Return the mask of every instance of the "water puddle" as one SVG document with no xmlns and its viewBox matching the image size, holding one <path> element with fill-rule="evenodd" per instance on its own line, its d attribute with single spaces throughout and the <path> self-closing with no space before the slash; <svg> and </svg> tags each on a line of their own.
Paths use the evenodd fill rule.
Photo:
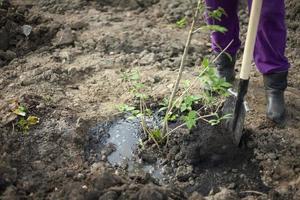
<svg viewBox="0 0 300 200">
<path fill-rule="evenodd" d="M 134 155 L 134 152 L 137 148 L 140 138 L 140 124 L 138 120 L 134 120 L 128 121 L 130 120 L 121 119 L 113 124 L 108 131 L 108 134 L 111 136 L 107 139 L 106 143 L 111 143 L 115 145 L 116 149 L 116 150 L 109 155 L 108 158 L 109 163 L 113 165 L 120 165 L 127 160 L 131 160 Z"/>
<path fill-rule="evenodd" d="M 138 146 L 143 136 L 142 130 L 139 119 L 130 120 L 124 119 L 119 119 L 109 124 L 99 124 L 94 127 L 90 129 L 90 134 L 94 140 L 99 141 L 97 145 L 92 145 L 92 152 L 96 152 L 94 157 L 101 157 L 96 155 L 101 153 L 105 147 L 114 146 L 113 150 L 107 155 L 107 160 L 111 165 L 116 166 L 127 166 L 128 173 L 135 173 L 139 174 L 141 171 L 145 173 L 149 173 L 152 177 L 160 181 L 161 183 L 164 178 L 164 174 L 163 176 L 159 159 L 156 163 L 149 164 L 142 162 L 140 158 L 138 158 L 137 153 Z"/>
</svg>

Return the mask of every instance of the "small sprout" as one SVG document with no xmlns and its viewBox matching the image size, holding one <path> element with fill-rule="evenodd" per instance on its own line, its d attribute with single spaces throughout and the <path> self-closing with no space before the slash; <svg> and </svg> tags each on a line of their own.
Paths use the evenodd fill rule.
<svg viewBox="0 0 300 200">
<path fill-rule="evenodd" d="M 13 111 L 13 113 L 14 113 L 19 116 L 24 116 L 22 117 L 26 116 L 26 107 L 19 105 L 18 108 Z"/>
<path fill-rule="evenodd" d="M 129 77 L 131 81 L 139 81 L 140 79 L 140 75 L 139 71 L 135 70 L 130 74 L 130 77 Z"/>
<path fill-rule="evenodd" d="M 149 98 L 148 97 L 147 95 L 143 93 L 138 93 L 138 92 L 134 94 L 135 97 L 139 99 L 145 100 Z"/>
<path fill-rule="evenodd" d="M 154 129 L 149 132 L 151 138 L 157 142 L 160 143 L 163 141 L 163 137 L 162 133 L 160 129 Z"/>
<path fill-rule="evenodd" d="M 39 118 L 35 116 L 29 116 L 26 120 L 25 117 L 21 117 L 18 121 L 17 124 L 20 129 L 21 130 L 23 131 L 21 132 L 27 133 L 31 127 L 32 126 L 33 126 L 39 123 Z"/>
<path fill-rule="evenodd" d="M 141 140 L 143 139 L 139 139 L 139 145 L 143 151 L 145 149 L 145 145 L 143 141 Z"/>
<path fill-rule="evenodd" d="M 32 126 L 30 125 L 35 125 L 39 123 L 39 118 L 35 116 L 29 116 L 27 119 L 27 120 L 28 125 Z"/>
<path fill-rule="evenodd" d="M 210 66 L 210 60 L 206 57 L 205 56 L 202 62 L 202 65 L 206 68 Z"/>
<path fill-rule="evenodd" d="M 121 104 L 117 106 L 117 109 L 121 112 L 130 112 L 136 109 L 135 108 L 135 107 L 127 105 L 128 104 Z"/>
<path fill-rule="evenodd" d="M 184 83 L 184 88 L 187 89 L 189 88 L 191 84 L 190 80 L 185 80 Z"/>
<path fill-rule="evenodd" d="M 176 121 L 179 116 L 178 114 L 169 114 L 168 117 L 168 121 Z"/>
<path fill-rule="evenodd" d="M 176 26 L 179 28 L 184 28 L 186 26 L 187 22 L 187 21 L 186 17 L 184 17 L 182 18 L 176 22 Z"/>
<path fill-rule="evenodd" d="M 140 75 L 138 71 L 136 70 L 135 70 L 131 72 L 124 72 L 122 73 L 122 77 L 121 77 L 123 81 L 128 82 L 135 81 L 139 81 L 140 79 Z"/>
</svg>

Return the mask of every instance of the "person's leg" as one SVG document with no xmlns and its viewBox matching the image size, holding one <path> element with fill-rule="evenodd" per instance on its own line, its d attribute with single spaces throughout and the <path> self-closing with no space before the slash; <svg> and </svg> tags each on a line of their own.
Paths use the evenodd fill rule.
<svg viewBox="0 0 300 200">
<path fill-rule="evenodd" d="M 207 6 L 209 10 L 215 10 L 219 8 L 220 7 L 224 9 L 227 15 L 223 15 L 220 21 L 209 18 L 209 16 L 207 20 L 208 24 L 213 25 L 213 24 L 222 26 L 228 29 L 228 31 L 224 33 L 216 32 L 212 33 L 211 35 L 212 47 L 215 52 L 219 52 L 226 48 L 229 43 L 233 40 L 233 42 L 229 48 L 228 47 L 227 51 L 229 54 L 234 55 L 236 54 L 241 44 L 240 40 L 239 39 L 239 22 L 237 13 L 238 5 L 238 0 L 205 0 Z"/>
<path fill-rule="evenodd" d="M 206 4 L 209 10 L 215 10 L 220 7 L 225 10 L 226 14 L 221 17 L 221 21 L 207 17 L 208 24 L 213 25 L 219 25 L 225 27 L 228 31 L 224 33 L 217 32 L 211 33 L 211 39 L 213 51 L 217 54 L 227 47 L 231 42 L 231 45 L 227 48 L 226 52 L 230 54 L 231 58 L 227 54 L 222 54 L 219 58 L 215 63 L 216 64 L 217 74 L 220 78 L 224 78 L 225 80 L 230 82 L 234 80 L 235 76 L 234 68 L 236 57 L 237 52 L 240 47 L 241 43 L 239 39 L 239 22 L 237 13 L 238 5 L 238 0 L 206 0 Z"/>
<path fill-rule="evenodd" d="M 287 58 L 285 56 L 286 39 L 287 33 L 285 23 L 285 9 L 284 0 L 264 0 L 262 10 L 258 31 L 255 47 L 254 54 L 254 60 L 257 67 L 259 71 L 263 74 L 268 74 L 288 71 L 289 65 Z M 252 0 L 248 0 L 249 7 L 251 7 Z"/>
<path fill-rule="evenodd" d="M 255 63 L 259 71 L 263 74 L 264 84 L 266 92 L 267 104 L 267 117 L 275 122 L 279 124 L 283 123 L 285 119 L 284 91 L 287 86 L 287 78 L 289 66 L 288 60 L 285 56 L 286 39 L 285 12 L 284 0 L 264 0 L 262 10 L 255 47 L 254 58 Z M 248 0 L 250 8 L 252 1 Z"/>
</svg>

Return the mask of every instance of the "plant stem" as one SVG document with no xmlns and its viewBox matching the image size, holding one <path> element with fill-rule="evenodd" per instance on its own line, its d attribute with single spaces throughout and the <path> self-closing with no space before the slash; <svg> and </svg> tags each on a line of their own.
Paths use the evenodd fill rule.
<svg viewBox="0 0 300 200">
<path fill-rule="evenodd" d="M 146 122 L 145 119 L 146 112 L 145 112 L 147 109 L 146 105 L 144 100 L 140 99 L 140 110 L 142 114 L 141 120 L 141 124 L 145 135 L 146 135 L 150 136 L 158 148 L 159 150 L 160 148 L 160 147 L 158 143 L 155 138 L 154 138 L 150 132 L 147 128 Z"/>
<path fill-rule="evenodd" d="M 185 94 L 192 88 L 197 81 L 197 78 L 201 76 L 205 73 L 208 68 L 205 68 L 193 81 L 188 88 L 184 91 L 183 92 L 172 104 L 171 102 L 171 106 L 168 110 L 167 108 L 166 116 L 168 116 L 173 109 L 177 102 L 182 99 Z M 217 59 L 230 47 L 233 42 L 233 40 L 231 40 L 229 44 L 218 54 L 214 60 L 212 60 L 212 63 L 216 62 Z M 167 132 L 166 128 L 163 128 L 163 131 L 164 129 L 166 134 Z M 165 122 L 166 121 L 168 120 L 164 120 L 164 121 L 165 124 L 166 123 L 168 122 Z M 169 106 L 170 104 L 170 102 L 174 101 L 172 100 L 173 101 L 169 101 Z M 164 124 L 166 127 L 168 125 L 166 124 L 166 125 Z M 202 66 L 201 64 L 200 68 Z M 174 99 L 174 97 L 172 98 Z"/>
<path fill-rule="evenodd" d="M 167 130 L 166 131 L 168 120 L 168 114 L 173 104 L 172 103 L 175 97 L 181 79 L 184 66 L 188 52 L 190 45 L 193 33 L 194 26 L 199 14 L 199 9 L 202 0 L 198 0 L 197 7 L 191 26 L 188 36 L 183 54 L 180 65 L 179 72 L 177 77 L 176 82 L 170 97 L 168 107 L 165 118 L 164 117 L 164 122 L 162 132 L 163 137 L 165 135 Z"/>
<path fill-rule="evenodd" d="M 172 133 L 178 129 L 186 125 L 186 123 L 184 123 L 180 125 L 168 132 L 164 137 L 164 138 L 167 137 Z M 213 114 L 205 115 L 201 116 L 196 119 L 197 121 L 201 119 L 205 119 L 205 118 L 214 116 L 215 114 L 214 112 Z"/>
</svg>

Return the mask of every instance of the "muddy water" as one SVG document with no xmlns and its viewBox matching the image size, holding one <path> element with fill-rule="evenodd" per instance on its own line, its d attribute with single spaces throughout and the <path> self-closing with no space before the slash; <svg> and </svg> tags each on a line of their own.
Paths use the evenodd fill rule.
<svg viewBox="0 0 300 200">
<path fill-rule="evenodd" d="M 120 165 L 125 161 L 127 160 L 131 160 L 134 155 L 134 152 L 137 148 L 140 138 L 139 136 L 140 132 L 140 124 L 138 120 L 134 120 L 128 121 L 130 120 L 121 119 L 113 124 L 110 128 L 108 132 L 110 136 L 107 140 L 106 143 L 111 143 L 115 145 L 116 149 L 115 151 L 111 153 L 108 157 L 108 161 L 113 165 Z"/>
<path fill-rule="evenodd" d="M 162 183 L 165 177 L 162 174 L 162 169 L 159 159 L 156 163 L 150 164 L 142 162 L 140 158 L 137 155 L 137 150 L 138 146 L 141 141 L 142 131 L 139 119 L 128 120 L 123 118 L 121 118 L 109 123 L 102 123 L 97 125 L 90 129 L 89 133 L 91 142 L 89 146 L 89 151 L 94 153 L 89 155 L 91 163 L 101 159 L 103 152 L 107 157 L 107 161 L 113 166 L 117 166 L 122 167 L 126 166 L 129 173 L 134 174 L 149 173 L 152 177 L 156 179 Z M 147 119 L 147 124 L 153 123 L 153 120 Z"/>
</svg>

